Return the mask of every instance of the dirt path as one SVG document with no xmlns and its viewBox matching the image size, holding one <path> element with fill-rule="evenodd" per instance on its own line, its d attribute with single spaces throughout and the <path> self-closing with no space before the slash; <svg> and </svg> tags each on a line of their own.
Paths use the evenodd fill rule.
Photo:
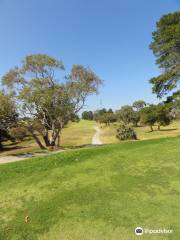
<svg viewBox="0 0 180 240">
<path fill-rule="evenodd" d="M 96 131 L 92 139 L 92 144 L 95 145 L 101 145 L 102 143 L 100 139 L 100 128 L 97 126 L 94 127 L 94 128 Z"/>
<path fill-rule="evenodd" d="M 9 156 L 4 156 L 0 157 L 0 164 L 7 163 L 8 163 L 19 161 L 27 159 L 23 157 Z"/>
<path fill-rule="evenodd" d="M 45 153 L 39 153 L 29 154 L 21 156 L 0 156 L 0 164 L 9 163 L 19 161 L 31 159 L 34 157 L 46 156 L 52 154 L 59 153 L 57 152 L 62 152 L 65 150 L 57 150 L 57 151 Z"/>
</svg>

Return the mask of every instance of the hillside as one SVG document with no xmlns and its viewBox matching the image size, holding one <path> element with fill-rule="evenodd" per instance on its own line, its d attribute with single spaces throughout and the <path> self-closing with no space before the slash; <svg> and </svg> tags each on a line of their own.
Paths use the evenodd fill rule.
<svg viewBox="0 0 180 240">
<path fill-rule="evenodd" d="M 180 240 L 180 211 L 179 207 L 180 197 L 180 147 L 180 137 L 176 138 L 166 138 L 155 140 L 132 142 L 128 142 L 120 144 L 108 145 L 95 148 L 76 150 L 71 150 L 49 156 L 3 165 L 0 166 L 0 239 L 7 240 L 57 240 L 61 239 L 66 240 L 122 240 L 137 239 L 134 234 L 134 228 L 138 226 L 153 228 L 168 228 L 172 229 L 176 232 L 168 238 L 164 235 L 155 237 L 152 239 L 169 239 Z M 29 216 L 27 224 L 25 221 L 25 216 Z M 140 238 L 143 239 L 149 239 L 147 235 Z"/>
</svg>

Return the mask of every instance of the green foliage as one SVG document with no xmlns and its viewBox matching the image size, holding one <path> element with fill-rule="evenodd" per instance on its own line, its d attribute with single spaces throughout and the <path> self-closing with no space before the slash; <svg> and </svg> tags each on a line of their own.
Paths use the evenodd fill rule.
<svg viewBox="0 0 180 240">
<path fill-rule="evenodd" d="M 180 119 L 180 91 L 177 91 L 173 93 L 172 96 L 168 96 L 166 100 L 165 99 L 164 104 L 166 104 L 169 108 L 171 117 L 174 119 Z"/>
<path fill-rule="evenodd" d="M 80 121 L 80 117 L 76 114 L 72 114 L 70 118 L 72 122 L 79 122 Z"/>
<path fill-rule="evenodd" d="M 136 126 L 137 126 L 138 123 L 140 119 L 138 112 L 134 111 L 132 106 L 124 105 L 126 106 L 122 106 L 120 110 L 117 111 L 117 116 L 119 120 L 120 121 L 121 121 L 126 125 L 131 123 Z"/>
<path fill-rule="evenodd" d="M 113 113 L 105 112 L 107 113 L 103 113 L 105 114 L 99 116 L 99 120 L 98 118 L 99 123 L 103 123 L 107 125 L 111 125 L 109 124 L 112 123 L 116 121 L 117 119 L 116 120 L 116 115 Z"/>
<path fill-rule="evenodd" d="M 47 75 L 44 75 L 48 77 L 52 77 L 51 73 L 49 70 L 49 68 L 58 69 L 56 70 L 60 69 L 64 70 L 64 66 L 63 62 L 56 59 L 52 57 L 45 54 L 35 54 L 33 55 L 28 55 L 23 61 L 23 71 L 27 72 L 31 72 L 40 74 L 41 75 L 43 73 Z"/>
<path fill-rule="evenodd" d="M 113 111 L 112 109 L 108 109 L 108 110 L 104 108 L 99 110 L 98 110 L 94 112 L 94 120 L 100 123 L 105 123 L 103 124 L 110 125 L 108 124 L 113 123 L 117 121 L 117 116 Z"/>
<path fill-rule="evenodd" d="M 93 113 L 92 111 L 84 111 L 82 114 L 82 119 L 87 120 L 93 120 L 93 116 L 94 118 Z"/>
<path fill-rule="evenodd" d="M 116 137 L 120 140 L 136 140 L 137 138 L 137 137 L 136 133 L 132 127 L 122 124 L 117 130 L 117 134 Z"/>
<path fill-rule="evenodd" d="M 156 106 L 156 121 L 158 125 L 158 129 L 160 130 L 160 126 L 165 126 L 169 125 L 172 119 L 172 118 L 170 114 L 169 108 L 165 105 L 162 105 L 160 104 Z"/>
<path fill-rule="evenodd" d="M 152 127 L 155 123 L 157 119 L 156 116 L 156 107 L 155 105 L 152 105 L 148 106 L 142 109 L 141 112 L 141 118 L 140 120 L 142 124 L 150 126 L 151 130 L 152 131 L 153 131 L 153 127 Z"/>
<path fill-rule="evenodd" d="M 14 102 L 11 100 L 10 96 L 5 95 L 3 92 L 0 92 L 0 129 L 7 129 L 11 126 L 15 124 L 18 115 L 17 114 Z"/>
<path fill-rule="evenodd" d="M 146 106 L 146 102 L 142 100 L 139 100 L 135 101 L 132 105 L 133 108 L 138 112 Z"/>
<path fill-rule="evenodd" d="M 0 150 L 2 147 L 2 141 L 4 137 L 8 137 L 8 131 L 11 127 L 15 126 L 18 118 L 18 114 L 17 114 L 14 102 L 12 101 L 10 97 L 6 95 L 2 92 L 0 92 Z"/>
<path fill-rule="evenodd" d="M 157 24 L 157 28 L 155 32 L 153 32 L 153 40 L 150 46 L 153 52 L 157 59 L 156 63 L 163 71 L 163 73 L 157 77 L 152 78 L 150 81 L 153 85 L 153 92 L 157 94 L 158 97 L 162 97 L 165 94 L 170 91 L 178 85 L 179 85 L 180 75 L 180 12 L 175 12 L 162 16 Z"/>
<path fill-rule="evenodd" d="M 98 122 L 99 122 L 102 116 L 106 113 L 107 113 L 107 111 L 104 107 L 103 109 L 96 110 L 94 113 L 94 120 Z"/>
<path fill-rule="evenodd" d="M 104 82 L 89 68 L 87 68 L 81 65 L 73 65 L 71 71 L 71 73 L 66 77 L 67 81 L 67 84 L 69 88 L 68 90 L 69 90 L 74 98 L 77 98 L 75 102 L 77 105 L 77 103 L 80 104 L 81 107 L 82 103 L 81 101 L 85 100 L 88 95 L 96 93 L 97 95 L 99 88 L 99 86 Z M 83 103 L 83 105 L 81 108 L 85 105 Z"/>
<path fill-rule="evenodd" d="M 158 128 L 160 131 L 160 126 L 164 126 L 169 125 L 172 119 L 170 112 L 169 106 L 165 104 L 160 104 L 156 105 L 151 105 L 146 107 L 141 110 L 141 122 L 142 124 L 150 126 L 150 127 L 153 132 L 153 128 L 152 126 L 156 123 L 158 124 Z"/>
</svg>

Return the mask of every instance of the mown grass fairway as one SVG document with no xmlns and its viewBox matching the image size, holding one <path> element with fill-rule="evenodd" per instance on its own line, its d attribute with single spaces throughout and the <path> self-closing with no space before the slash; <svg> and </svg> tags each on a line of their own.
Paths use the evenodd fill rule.
<svg viewBox="0 0 180 240">
<path fill-rule="evenodd" d="M 77 123 L 70 123 L 67 127 L 63 129 L 62 134 L 62 143 L 61 141 L 62 146 L 70 146 L 70 147 L 74 146 L 78 146 L 91 144 L 93 135 L 94 135 L 95 131 L 94 129 L 95 123 L 94 121 L 82 120 Z"/>
<path fill-rule="evenodd" d="M 167 138 L 154 140 L 131 142 L 79 150 L 72 150 L 49 156 L 3 165 L 0 166 L 0 239 L 6 240 L 107 240 L 158 239 L 167 239 L 180 240 L 180 210 L 179 206 L 180 200 L 180 137 L 176 138 Z M 146 235 L 138 238 L 134 234 L 134 228 L 138 226 L 149 228 L 169 228 L 174 230 L 174 234 L 167 236 L 163 235 L 154 237 Z M 25 223 L 25 216 L 29 216 L 29 222 Z"/>
</svg>

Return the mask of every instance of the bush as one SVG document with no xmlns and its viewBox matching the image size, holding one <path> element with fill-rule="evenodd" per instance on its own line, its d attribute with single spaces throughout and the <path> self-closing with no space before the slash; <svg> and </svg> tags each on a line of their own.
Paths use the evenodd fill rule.
<svg viewBox="0 0 180 240">
<path fill-rule="evenodd" d="M 14 128 L 11 128 L 9 132 L 10 135 L 12 140 L 14 140 L 23 141 L 26 136 L 27 136 L 27 132 L 26 128 L 22 127 L 18 127 Z"/>
<path fill-rule="evenodd" d="M 137 136 L 136 133 L 132 127 L 124 125 L 122 125 L 117 129 L 117 133 L 116 137 L 120 140 L 137 140 Z"/>
</svg>

